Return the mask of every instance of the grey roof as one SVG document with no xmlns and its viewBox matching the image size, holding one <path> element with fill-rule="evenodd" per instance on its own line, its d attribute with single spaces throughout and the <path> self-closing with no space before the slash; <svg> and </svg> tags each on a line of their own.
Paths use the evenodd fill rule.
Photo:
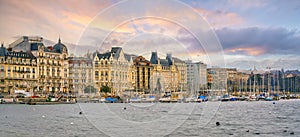
<svg viewBox="0 0 300 137">
<path fill-rule="evenodd" d="M 125 53 L 124 55 L 126 60 L 129 61 L 130 61 L 131 57 L 133 61 L 135 58 L 136 60 L 137 56 L 132 54 L 127 54 Z"/>
<path fill-rule="evenodd" d="M 2 43 L 2 46 L 0 48 L 0 56 L 6 56 L 8 52 L 7 50 L 3 45 Z"/>
<path fill-rule="evenodd" d="M 53 51 L 60 53 L 62 53 L 64 47 L 65 48 L 67 52 L 67 48 L 63 43 L 62 44 L 60 39 L 59 37 L 58 43 L 53 46 Z"/>
<path fill-rule="evenodd" d="M 6 56 L 15 57 L 19 58 L 23 58 L 36 59 L 36 57 L 30 52 L 17 52 L 11 51 L 13 52 L 8 52 Z"/>
<path fill-rule="evenodd" d="M 158 64 L 158 59 L 157 52 L 152 52 L 150 61 L 152 65 L 153 64 Z"/>
<path fill-rule="evenodd" d="M 102 54 L 98 53 L 97 55 L 99 59 L 109 59 L 111 55 L 111 53 L 109 52 L 107 52 Z"/>
<path fill-rule="evenodd" d="M 38 47 L 39 43 L 32 43 L 30 44 L 31 48 L 30 46 L 31 50 L 31 51 L 36 50 L 38 50 Z"/>
<path fill-rule="evenodd" d="M 169 66 L 169 64 L 168 60 L 164 59 L 160 59 L 160 64 L 163 66 Z"/>
<path fill-rule="evenodd" d="M 82 57 L 68 57 L 69 64 L 80 64 L 84 62 L 86 62 L 83 64 L 89 63 L 87 64 L 92 64 L 92 60 L 90 58 Z"/>
<path fill-rule="evenodd" d="M 114 58 L 117 59 L 119 58 L 120 54 L 120 53 L 122 50 L 122 48 L 120 47 L 112 47 L 111 52 Z"/>
<path fill-rule="evenodd" d="M 173 59 L 175 63 L 186 63 L 184 61 L 178 58 L 174 57 L 171 59 Z"/>
</svg>

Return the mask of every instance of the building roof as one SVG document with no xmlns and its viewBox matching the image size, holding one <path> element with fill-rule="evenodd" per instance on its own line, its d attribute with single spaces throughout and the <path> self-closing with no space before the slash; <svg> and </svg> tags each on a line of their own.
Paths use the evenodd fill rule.
<svg viewBox="0 0 300 137">
<path fill-rule="evenodd" d="M 186 63 L 184 61 L 178 58 L 174 57 L 171 59 L 173 59 L 175 63 Z"/>
<path fill-rule="evenodd" d="M 160 59 L 160 64 L 163 66 L 169 66 L 170 65 L 168 60 L 166 59 Z"/>
<path fill-rule="evenodd" d="M 92 60 L 88 58 L 82 57 L 68 57 L 68 61 L 70 64 L 74 64 L 77 63 L 75 64 L 87 63 L 92 64 Z"/>
<path fill-rule="evenodd" d="M 61 40 L 59 37 L 58 43 L 53 46 L 53 51 L 55 52 L 62 53 L 64 48 L 65 48 L 68 53 L 67 48 L 62 42 L 61 44 Z"/>
<path fill-rule="evenodd" d="M 3 44 L 2 42 L 0 49 L 0 56 L 6 56 L 8 52 L 8 51 L 3 45 Z"/>
<path fill-rule="evenodd" d="M 124 55 L 126 60 L 129 61 L 132 59 L 133 60 L 134 60 L 138 57 L 135 55 L 131 54 L 127 54 L 125 53 Z"/>
<path fill-rule="evenodd" d="M 10 57 L 23 58 L 36 59 L 36 57 L 30 52 L 24 52 L 20 51 L 22 52 L 8 51 L 3 45 L 3 43 L 0 48 L 0 56 Z"/>
<path fill-rule="evenodd" d="M 111 55 L 111 53 L 109 52 L 107 52 L 102 54 L 100 53 L 96 53 L 96 55 L 97 55 L 99 59 L 109 59 Z"/>
<path fill-rule="evenodd" d="M 120 47 L 112 47 L 111 51 L 111 55 L 112 54 L 114 59 L 118 59 L 122 50 L 122 48 Z"/>
<path fill-rule="evenodd" d="M 158 57 L 157 52 L 152 52 L 150 61 L 152 65 L 153 64 L 158 64 Z"/>
<path fill-rule="evenodd" d="M 30 52 L 21 52 L 23 51 L 19 52 L 17 52 L 11 51 L 13 52 L 8 52 L 8 55 L 7 56 L 15 57 L 20 58 L 35 59 L 37 58 Z"/>
</svg>

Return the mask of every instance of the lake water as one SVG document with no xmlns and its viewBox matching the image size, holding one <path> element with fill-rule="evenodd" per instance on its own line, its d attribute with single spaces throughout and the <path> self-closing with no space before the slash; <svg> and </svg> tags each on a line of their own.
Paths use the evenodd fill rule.
<svg viewBox="0 0 300 137">
<path fill-rule="evenodd" d="M 73 137 L 116 136 L 173 136 L 179 137 L 188 136 L 250 136 L 300 136 L 300 100 L 280 100 L 282 101 L 270 102 L 217 102 L 195 103 L 150 103 L 128 104 L 81 103 L 75 104 L 49 105 L 14 105 L 5 104 L 0 105 L 0 137 L 13 137 L 18 136 L 22 137 L 59 136 Z M 216 122 L 220 122 L 220 126 L 216 126 Z M 80 116 L 79 112 L 83 112 Z"/>
</svg>

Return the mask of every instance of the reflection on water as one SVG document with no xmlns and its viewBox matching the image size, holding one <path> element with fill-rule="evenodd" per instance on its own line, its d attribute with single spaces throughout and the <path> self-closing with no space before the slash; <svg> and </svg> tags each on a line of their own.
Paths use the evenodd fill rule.
<svg viewBox="0 0 300 137">
<path fill-rule="evenodd" d="M 109 136 L 176 136 L 180 137 L 185 136 L 270 136 L 299 136 L 300 132 L 300 109 L 300 100 L 290 100 L 286 101 L 278 101 L 274 104 L 271 102 L 226 102 L 218 103 L 210 102 L 195 104 L 197 103 L 177 104 L 168 104 L 161 103 L 149 105 L 144 104 L 147 107 L 143 107 L 127 104 L 112 104 L 90 103 L 85 104 L 36 106 L 26 105 L 0 105 L 0 135 L 4 137 L 17 136 L 25 136 L 29 137 L 34 136 Z M 216 122 L 220 122 L 220 126 L 216 126 Z M 140 131 L 146 129 L 146 126 L 150 127 L 145 131 Z M 78 113 L 82 111 L 82 116 Z M 116 125 L 115 121 L 120 121 Z M 116 115 L 119 120 L 115 119 Z M 135 124 L 139 125 L 138 129 Z M 126 110 L 122 109 L 126 106 Z"/>
</svg>

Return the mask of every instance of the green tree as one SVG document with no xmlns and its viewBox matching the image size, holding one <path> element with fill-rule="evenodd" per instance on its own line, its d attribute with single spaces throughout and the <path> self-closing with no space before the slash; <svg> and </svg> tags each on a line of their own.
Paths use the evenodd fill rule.
<svg viewBox="0 0 300 137">
<path fill-rule="evenodd" d="M 111 93 L 111 88 L 107 86 L 103 86 L 100 88 L 100 92 L 104 92 L 105 94 L 110 93 Z"/>
<path fill-rule="evenodd" d="M 85 86 L 84 93 L 96 93 L 97 91 L 97 89 L 95 87 L 91 86 L 87 86 L 86 88 Z"/>
</svg>

